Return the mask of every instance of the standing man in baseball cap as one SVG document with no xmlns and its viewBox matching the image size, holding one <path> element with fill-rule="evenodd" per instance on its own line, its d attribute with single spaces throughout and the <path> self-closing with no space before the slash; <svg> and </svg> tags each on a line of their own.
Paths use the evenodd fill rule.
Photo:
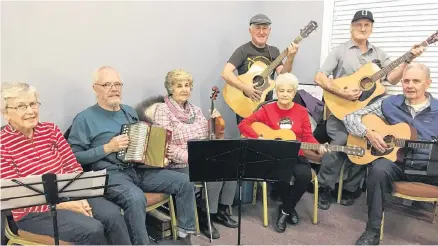
<svg viewBox="0 0 438 246">
<path fill-rule="evenodd" d="M 260 101 L 262 92 L 253 87 L 253 86 L 242 83 L 237 77 L 234 72 L 237 68 L 238 75 L 245 74 L 250 68 L 255 61 L 262 61 L 269 65 L 273 61 L 281 54 L 278 48 L 274 46 L 267 45 L 268 40 L 271 30 L 271 19 L 263 14 L 257 14 L 250 19 L 249 24 L 249 32 L 251 37 L 251 41 L 247 42 L 236 49 L 226 64 L 222 73 L 222 78 L 230 85 L 242 91 L 250 98 L 254 101 Z M 278 74 L 291 72 L 294 58 L 299 46 L 294 43 L 288 47 L 287 59 L 284 64 L 280 63 L 275 70 Z M 270 91 L 266 96 L 265 100 L 271 100 L 273 95 L 273 91 Z M 236 114 L 237 124 L 239 124 L 242 119 L 239 115 Z M 274 73 L 272 73 L 270 78 L 274 79 Z"/>
<path fill-rule="evenodd" d="M 370 62 L 380 63 L 383 68 L 392 62 L 386 52 L 372 44 L 368 41 L 373 29 L 374 18 L 372 12 L 368 10 L 359 10 L 353 16 L 350 27 L 351 39 L 336 47 L 330 52 L 322 66 L 316 75 L 314 80 L 320 87 L 340 97 L 353 101 L 357 100 L 362 92 L 358 90 L 345 89 L 337 87 L 332 81 L 335 79 L 354 73 L 363 65 Z M 366 166 L 355 165 L 349 161 L 346 154 L 338 152 L 332 152 L 323 154 L 321 167 L 318 176 L 318 180 L 320 185 L 319 192 L 319 208 L 325 210 L 329 209 L 332 200 L 331 193 L 335 188 L 336 181 L 338 181 L 342 165 L 345 161 L 344 177 L 344 181 L 341 204 L 345 206 L 353 205 L 355 199 L 360 193 L 359 186 L 366 172 Z M 348 133 L 341 119 L 337 119 L 331 114 L 328 119 L 326 128 L 328 136 L 332 139 L 331 144 L 346 145 Z M 387 75 L 385 80 L 394 85 L 400 81 L 404 70 L 406 66 L 411 61 L 406 61 Z M 415 44 L 411 51 L 415 58 L 419 56 L 423 51 L 423 47 L 417 47 Z M 367 134 L 367 138 L 372 141 L 372 137 Z M 328 78 L 332 74 L 333 79 Z M 350 83 L 356 83 L 354 80 Z"/>
</svg>

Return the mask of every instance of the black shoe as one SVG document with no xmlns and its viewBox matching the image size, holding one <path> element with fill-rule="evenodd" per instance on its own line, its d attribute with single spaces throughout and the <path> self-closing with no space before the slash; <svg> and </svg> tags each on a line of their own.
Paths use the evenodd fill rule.
<svg viewBox="0 0 438 246">
<path fill-rule="evenodd" d="M 178 238 L 177 245 L 192 245 L 191 239 L 191 235 L 189 233 L 187 236 L 183 238 L 179 237 Z"/>
<path fill-rule="evenodd" d="M 206 212 L 199 208 L 198 209 L 198 215 L 200 231 L 208 238 L 210 238 L 210 233 L 208 225 L 208 221 L 207 214 Z M 211 229 L 212 239 L 216 239 L 220 238 L 220 234 L 218 230 L 214 226 L 213 222 L 211 222 Z"/>
<path fill-rule="evenodd" d="M 344 206 L 350 206 L 354 204 L 354 193 L 346 190 L 343 190 L 342 193 L 340 204 Z"/>
<path fill-rule="evenodd" d="M 295 209 L 292 209 L 292 210 L 289 215 L 287 221 L 289 224 L 296 225 L 299 223 L 299 217 Z"/>
<path fill-rule="evenodd" d="M 278 213 L 278 217 L 275 226 L 275 230 L 280 233 L 286 232 L 285 231 L 285 230 L 287 226 L 287 220 L 289 216 L 288 214 L 283 213 L 282 208 L 282 206 L 279 206 Z"/>
<path fill-rule="evenodd" d="M 238 226 L 238 222 L 231 218 L 231 217 L 227 212 L 226 210 L 227 206 L 225 205 L 219 204 L 218 208 L 218 212 L 215 214 L 211 214 L 211 220 L 215 222 L 223 225 L 230 228 L 237 228 Z"/>
<path fill-rule="evenodd" d="M 201 225 L 201 221 L 200 223 L 200 229 L 201 233 L 205 235 L 208 238 L 210 238 L 210 233 L 208 225 L 208 221 L 207 221 L 203 223 Z M 213 223 L 211 223 L 211 238 L 214 239 L 218 239 L 220 238 L 220 234 L 218 230 L 215 227 Z"/>
<path fill-rule="evenodd" d="M 367 229 L 360 237 L 356 242 L 356 245 L 378 245 L 380 242 L 380 230 L 378 229 Z"/>
<path fill-rule="evenodd" d="M 331 200 L 331 194 L 330 189 L 326 187 L 321 186 L 320 185 L 319 190 L 318 207 L 323 210 L 327 210 L 330 208 Z"/>
</svg>

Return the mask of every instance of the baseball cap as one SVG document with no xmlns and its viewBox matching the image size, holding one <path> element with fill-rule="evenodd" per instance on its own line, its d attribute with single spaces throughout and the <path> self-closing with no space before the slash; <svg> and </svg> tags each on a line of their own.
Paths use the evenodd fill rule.
<svg viewBox="0 0 438 246">
<path fill-rule="evenodd" d="M 271 23 L 271 22 L 270 18 L 263 14 L 258 14 L 254 16 L 250 19 L 250 25 L 253 24 L 266 24 L 270 25 Z"/>
<path fill-rule="evenodd" d="M 360 19 L 367 19 L 371 21 L 372 22 L 374 22 L 373 15 L 371 11 L 365 10 L 359 10 L 361 11 L 357 11 L 354 16 L 352 20 L 352 22 L 354 22 Z"/>
</svg>

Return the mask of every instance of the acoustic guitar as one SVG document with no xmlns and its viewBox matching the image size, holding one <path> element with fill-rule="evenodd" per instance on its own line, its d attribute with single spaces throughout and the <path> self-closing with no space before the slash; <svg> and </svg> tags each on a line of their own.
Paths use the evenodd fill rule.
<svg viewBox="0 0 438 246">
<path fill-rule="evenodd" d="M 347 139 L 347 145 L 354 145 L 362 148 L 366 151 L 363 156 L 349 156 L 349 159 L 354 163 L 358 165 L 363 165 L 368 164 L 379 158 L 385 158 L 394 162 L 397 160 L 402 160 L 403 154 L 400 148 L 406 147 L 406 141 L 411 140 L 417 140 L 417 130 L 406 123 L 400 123 L 393 125 L 389 125 L 376 115 L 370 114 L 362 117 L 362 122 L 367 128 L 380 134 L 383 138 L 388 147 L 384 153 L 380 152 L 373 147 L 366 138 L 361 138 L 350 134 Z M 427 149 L 431 147 L 431 143 L 412 142 L 414 143 L 408 143 L 408 148 L 421 149 Z"/>
<path fill-rule="evenodd" d="M 334 84 L 341 89 L 362 90 L 362 94 L 357 101 L 352 101 L 340 97 L 325 90 L 323 93 L 325 103 L 333 115 L 337 118 L 341 120 L 348 114 L 364 107 L 374 98 L 385 93 L 385 87 L 381 84 L 381 80 L 394 69 L 407 60 L 412 58 L 414 54 L 407 52 L 402 56 L 395 60 L 387 66 L 381 69 L 380 69 L 378 65 L 373 63 L 368 63 L 362 66 L 359 70 L 352 74 L 344 77 L 333 80 Z M 438 32 L 437 31 L 426 40 L 419 45 L 425 47 L 436 42 L 438 39 Z"/>
<path fill-rule="evenodd" d="M 238 78 L 242 83 L 250 85 L 259 90 L 262 91 L 261 100 L 257 102 L 253 101 L 240 90 L 226 83 L 223 89 L 223 94 L 225 102 L 229 105 L 234 112 L 244 118 L 245 118 L 252 114 L 259 104 L 263 103 L 268 92 L 274 89 L 276 83 L 269 77 L 275 69 L 287 55 L 287 49 L 285 49 L 273 62 L 269 64 L 259 61 L 254 62 L 248 71 L 244 74 L 238 76 Z M 297 44 L 303 39 L 305 38 L 313 31 L 317 28 L 317 24 L 315 21 L 311 21 L 304 29 L 300 30 L 300 34 L 293 42 Z"/>
<path fill-rule="evenodd" d="M 255 122 L 251 124 L 252 129 L 262 138 L 276 140 L 295 140 L 297 139 L 295 134 L 292 130 L 284 129 L 275 130 L 271 128 L 265 124 L 260 122 Z M 350 146 L 344 146 L 324 144 L 322 145 L 331 151 L 342 152 L 346 153 L 347 155 L 360 156 L 364 155 L 364 149 L 360 147 Z M 301 143 L 301 149 L 306 150 L 319 150 L 322 144 L 308 143 Z"/>
</svg>

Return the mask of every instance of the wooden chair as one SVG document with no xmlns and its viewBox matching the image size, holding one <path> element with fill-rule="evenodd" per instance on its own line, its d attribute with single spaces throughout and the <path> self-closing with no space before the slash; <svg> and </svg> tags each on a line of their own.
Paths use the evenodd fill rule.
<svg viewBox="0 0 438 246">
<path fill-rule="evenodd" d="M 418 182 L 394 182 L 395 191 L 393 196 L 414 201 L 430 202 L 434 204 L 434 210 L 432 213 L 431 223 L 436 223 L 436 217 L 438 217 L 438 187 L 431 185 Z M 383 240 L 384 218 L 384 212 L 382 218 L 381 229 L 380 240 Z"/>
<path fill-rule="evenodd" d="M 50 236 L 44 235 L 40 235 L 32 233 L 19 229 L 16 235 L 10 228 L 7 218 L 5 224 L 5 235 L 9 240 L 7 245 L 12 245 L 16 244 L 23 245 L 54 245 L 54 238 Z M 177 238 L 177 225 L 173 201 L 172 196 L 162 193 L 145 193 L 145 195 L 147 202 L 146 212 L 152 211 L 165 204 L 169 202 L 169 206 L 171 221 L 171 228 L 173 239 L 176 240 Z M 72 245 L 73 243 L 62 241 L 60 239 L 60 245 Z"/>
<path fill-rule="evenodd" d="M 268 226 L 268 203 L 267 186 L 267 182 L 263 181 L 259 182 L 254 182 L 253 189 L 253 199 L 252 204 L 256 206 L 256 199 L 258 183 L 262 186 L 262 190 L 263 212 L 263 226 L 266 227 Z M 312 182 L 314 185 L 314 195 L 313 216 L 313 224 L 317 224 L 318 222 L 318 181 L 316 173 L 312 168 Z"/>
</svg>

